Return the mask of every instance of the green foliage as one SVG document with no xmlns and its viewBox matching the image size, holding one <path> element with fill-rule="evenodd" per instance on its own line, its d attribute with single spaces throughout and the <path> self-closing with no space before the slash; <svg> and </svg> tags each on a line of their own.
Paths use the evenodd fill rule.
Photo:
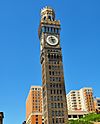
<svg viewBox="0 0 100 124">
<path fill-rule="evenodd" d="M 68 124 L 94 124 L 92 122 L 80 120 L 70 120 Z"/>
<path fill-rule="evenodd" d="M 81 118 L 77 120 L 70 120 L 68 124 L 93 124 L 93 122 L 100 122 L 100 114 L 92 113 L 88 115 L 87 115 L 83 118 Z"/>
</svg>

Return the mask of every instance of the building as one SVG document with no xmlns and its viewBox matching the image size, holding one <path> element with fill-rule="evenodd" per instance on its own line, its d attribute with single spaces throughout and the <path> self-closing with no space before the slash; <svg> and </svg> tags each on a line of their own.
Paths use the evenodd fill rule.
<svg viewBox="0 0 100 124">
<path fill-rule="evenodd" d="M 42 124 L 42 87 L 40 86 L 32 86 L 30 89 L 26 102 L 26 124 Z"/>
<path fill-rule="evenodd" d="M 63 65 L 62 58 L 62 53 L 60 43 L 60 21 L 55 19 L 55 14 L 54 10 L 50 7 L 47 6 L 41 10 L 41 17 L 40 24 L 38 32 L 39 37 L 40 41 L 40 45 L 41 49 L 40 54 L 40 58 L 42 69 L 42 80 L 43 98 L 43 106 L 44 124 L 57 124 L 55 123 L 63 124 L 67 124 L 68 117 L 67 108 L 66 95 L 64 79 Z"/>
<path fill-rule="evenodd" d="M 94 98 L 94 102 L 95 112 L 100 113 L 100 98 Z"/>
<path fill-rule="evenodd" d="M 93 96 L 93 92 L 92 88 L 83 88 L 79 90 L 71 90 L 67 95 L 68 109 L 68 111 L 83 111 L 90 112 L 94 112 L 94 103 Z"/>
<path fill-rule="evenodd" d="M 82 105 L 80 95 L 80 91 L 78 90 L 71 90 L 67 95 L 67 101 L 68 107 L 68 111 L 74 111 L 78 110 L 82 111 Z"/>
<path fill-rule="evenodd" d="M 4 116 L 3 112 L 0 112 L 0 124 L 3 124 L 3 120 Z"/>
<path fill-rule="evenodd" d="M 70 120 L 74 120 L 79 119 L 83 117 L 89 113 L 85 111 L 80 111 L 76 110 L 78 111 L 68 111 L 68 119 Z"/>
</svg>

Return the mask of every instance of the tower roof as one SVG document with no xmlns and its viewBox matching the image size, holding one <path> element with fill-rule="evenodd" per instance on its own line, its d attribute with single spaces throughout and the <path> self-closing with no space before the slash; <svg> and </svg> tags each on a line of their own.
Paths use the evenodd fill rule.
<svg viewBox="0 0 100 124">
<path fill-rule="evenodd" d="M 51 12 L 55 15 L 54 9 L 49 6 L 45 6 L 42 10 L 41 8 L 41 15 L 45 12 L 47 12 L 45 11 Z"/>
<path fill-rule="evenodd" d="M 42 8 L 41 11 L 47 10 L 51 10 L 54 11 L 54 9 L 53 8 L 49 6 L 46 6 Z"/>
</svg>

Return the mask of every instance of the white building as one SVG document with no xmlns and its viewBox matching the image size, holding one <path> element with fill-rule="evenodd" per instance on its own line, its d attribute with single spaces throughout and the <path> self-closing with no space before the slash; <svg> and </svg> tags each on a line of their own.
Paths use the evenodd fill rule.
<svg viewBox="0 0 100 124">
<path fill-rule="evenodd" d="M 93 96 L 93 92 L 92 88 L 83 88 L 79 90 L 71 90 L 67 95 L 67 101 L 68 107 L 68 111 L 83 111 L 90 112 L 94 112 L 94 105 Z"/>
</svg>

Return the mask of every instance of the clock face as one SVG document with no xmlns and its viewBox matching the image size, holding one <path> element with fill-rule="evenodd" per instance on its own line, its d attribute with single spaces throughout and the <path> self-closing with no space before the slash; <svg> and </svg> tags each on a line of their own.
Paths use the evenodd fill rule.
<svg viewBox="0 0 100 124">
<path fill-rule="evenodd" d="M 51 35 L 49 36 L 48 36 L 46 40 L 48 44 L 53 45 L 57 45 L 58 44 L 58 40 L 57 37 L 56 37 L 52 35 Z"/>
</svg>

